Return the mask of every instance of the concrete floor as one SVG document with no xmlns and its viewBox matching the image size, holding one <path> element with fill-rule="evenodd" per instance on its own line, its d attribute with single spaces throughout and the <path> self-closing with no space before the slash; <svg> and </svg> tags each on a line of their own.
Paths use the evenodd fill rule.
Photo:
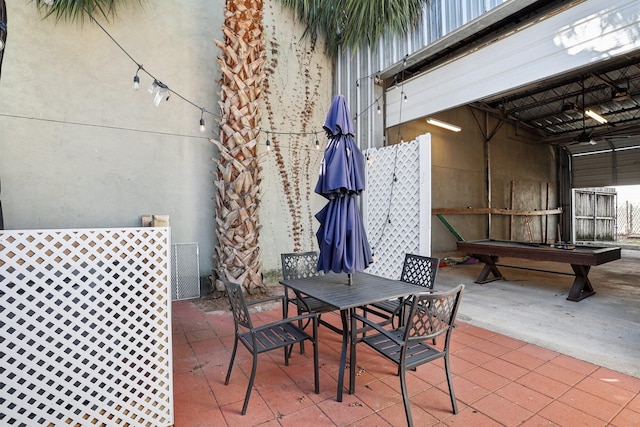
<svg viewBox="0 0 640 427">
<path fill-rule="evenodd" d="M 591 268 L 589 277 L 597 294 L 578 302 L 567 301 L 566 297 L 573 280 L 573 276 L 506 267 L 499 267 L 506 279 L 481 285 L 474 282 L 484 264 L 461 264 L 439 268 L 435 287 L 443 290 L 451 288 L 460 283 L 466 286 L 458 317 L 462 321 L 480 327 L 636 377 L 640 379 L 640 251 L 622 249 L 622 259 Z M 531 261 L 505 257 L 500 260 L 499 265 L 520 267 L 573 274 L 569 264 Z"/>
</svg>

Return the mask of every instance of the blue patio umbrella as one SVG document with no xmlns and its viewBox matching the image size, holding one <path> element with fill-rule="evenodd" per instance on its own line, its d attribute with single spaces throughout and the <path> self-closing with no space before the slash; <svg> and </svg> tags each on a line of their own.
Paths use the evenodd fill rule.
<svg viewBox="0 0 640 427">
<path fill-rule="evenodd" d="M 351 273 L 364 270 L 373 261 L 362 218 L 359 210 L 357 197 L 365 188 L 365 159 L 354 139 L 355 131 L 344 96 L 338 94 L 333 100 L 324 125 L 329 141 L 324 153 L 320 174 L 315 191 L 329 200 L 326 206 L 315 215 L 321 225 L 316 233 L 320 251 L 317 268 L 327 273 L 328 271 Z"/>
</svg>

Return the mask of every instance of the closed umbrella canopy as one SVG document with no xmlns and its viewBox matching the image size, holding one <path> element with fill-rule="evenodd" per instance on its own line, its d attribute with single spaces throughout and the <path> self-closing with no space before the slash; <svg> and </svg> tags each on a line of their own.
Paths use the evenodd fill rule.
<svg viewBox="0 0 640 427">
<path fill-rule="evenodd" d="M 344 96 L 338 94 L 333 100 L 324 125 L 329 141 L 324 156 L 318 181 L 315 192 L 329 199 L 328 203 L 316 216 L 320 224 L 317 234 L 320 252 L 317 269 L 326 273 L 330 271 L 350 273 L 363 270 L 373 261 L 363 222 L 358 206 L 357 196 L 365 189 L 365 159 L 354 139 L 355 131 Z"/>
</svg>

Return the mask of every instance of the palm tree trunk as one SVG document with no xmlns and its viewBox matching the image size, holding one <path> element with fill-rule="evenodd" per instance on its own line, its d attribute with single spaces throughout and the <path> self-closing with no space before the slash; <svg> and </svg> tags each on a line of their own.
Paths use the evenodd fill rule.
<svg viewBox="0 0 640 427">
<path fill-rule="evenodd" d="M 220 100 L 222 116 L 219 126 L 219 141 L 214 141 L 219 151 L 219 160 L 213 159 L 217 164 L 216 200 L 217 270 L 218 275 L 242 284 L 250 294 L 265 290 L 261 273 L 262 267 L 259 244 L 259 190 L 261 175 L 257 146 L 260 120 L 260 98 L 265 77 L 263 70 L 266 52 L 263 37 L 263 0 L 227 0 L 223 30 L 225 41 L 215 41 L 223 53 L 217 58 L 221 68 L 221 91 Z M 221 285 L 215 284 L 219 291 Z"/>
</svg>

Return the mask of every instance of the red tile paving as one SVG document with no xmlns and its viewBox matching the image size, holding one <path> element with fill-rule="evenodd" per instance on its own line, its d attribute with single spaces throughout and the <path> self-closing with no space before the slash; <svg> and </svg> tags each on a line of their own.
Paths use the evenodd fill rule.
<svg viewBox="0 0 640 427">
<path fill-rule="evenodd" d="M 394 366 L 362 345 L 358 347 L 358 372 L 355 395 L 344 394 L 343 403 L 335 400 L 341 337 L 325 328 L 320 327 L 320 395 L 313 393 L 312 350 L 310 344 L 304 356 L 296 348 L 288 366 L 284 366 L 282 352 L 260 355 L 254 387 L 246 416 L 240 415 L 251 366 L 251 357 L 244 347 L 239 347 L 229 386 L 224 385 L 233 339 L 233 320 L 230 313 L 203 312 L 191 301 L 173 302 L 173 350 L 175 427 L 242 426 L 406 426 L 399 381 Z M 459 413 L 452 415 L 442 361 L 421 366 L 406 376 L 415 426 L 595 426 L 640 427 L 640 380 L 614 371 L 458 321 L 452 335 L 451 366 Z M 254 314 L 258 320 L 272 321 L 282 314 L 279 308 Z M 322 317 L 339 325 L 339 317 L 332 313 Z"/>
</svg>

